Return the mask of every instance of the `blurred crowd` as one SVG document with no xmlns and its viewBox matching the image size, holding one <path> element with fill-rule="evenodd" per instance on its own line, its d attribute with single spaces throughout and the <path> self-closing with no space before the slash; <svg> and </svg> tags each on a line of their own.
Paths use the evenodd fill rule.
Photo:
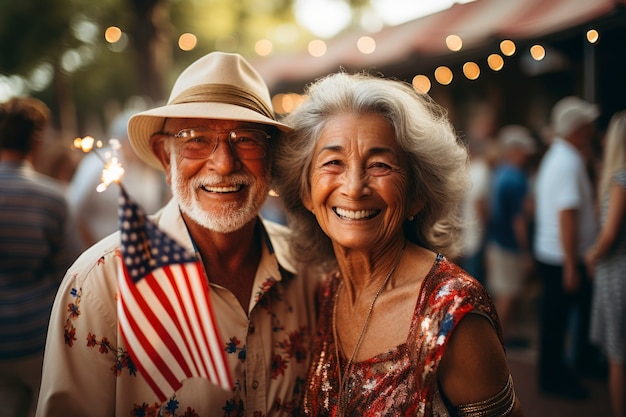
<svg viewBox="0 0 626 417">
<path fill-rule="evenodd" d="M 577 97 L 568 97 L 555 104 L 551 116 L 550 134 L 535 132 L 520 124 L 504 125 L 491 137 L 466 136 L 470 156 L 472 188 L 468 190 L 462 213 L 465 218 L 464 252 L 459 264 L 485 285 L 495 301 L 507 347 L 529 347 L 531 340 L 516 333 L 513 324 L 517 302 L 529 285 L 539 286 L 541 294 L 537 306 L 539 387 L 543 393 L 578 400 L 589 395 L 581 379 L 591 375 L 609 378 L 614 407 L 623 417 L 625 283 L 615 283 L 626 269 L 626 226 L 623 206 L 610 201 L 626 188 L 626 113 L 615 114 L 607 127 L 598 126 L 599 108 Z M 16 98 L 0 106 L 0 121 L 0 402 L 30 404 L 36 397 L 46 325 L 52 298 L 66 268 L 83 250 L 118 228 L 117 189 L 97 192 L 104 160 L 115 152 L 127 172 L 122 183 L 148 214 L 157 211 L 171 197 L 163 174 L 137 160 L 127 141 L 126 128 L 129 115 L 122 114 L 110 123 L 107 137 L 118 139 L 121 149 L 106 147 L 86 156 L 51 139 L 50 114 L 45 104 L 34 99 Z M 279 196 L 271 195 L 263 210 L 266 217 L 284 223 Z"/>
<path fill-rule="evenodd" d="M 502 126 L 493 137 L 470 137 L 469 142 L 473 188 L 468 191 L 463 211 L 467 224 L 464 253 L 459 263 L 484 284 L 492 296 L 501 320 L 506 346 L 510 348 L 535 348 L 538 354 L 538 388 L 543 394 L 574 400 L 586 399 L 589 395 L 584 378 L 608 378 L 610 394 L 615 415 L 624 416 L 624 369 L 625 294 L 623 272 L 626 267 L 626 182 L 626 112 L 611 115 L 608 126 L 599 126 L 600 108 L 577 97 L 565 97 L 554 105 L 548 132 L 533 132 L 523 125 Z M 536 289 L 537 336 L 533 339 L 514 325 L 515 308 L 530 288 Z"/>
</svg>

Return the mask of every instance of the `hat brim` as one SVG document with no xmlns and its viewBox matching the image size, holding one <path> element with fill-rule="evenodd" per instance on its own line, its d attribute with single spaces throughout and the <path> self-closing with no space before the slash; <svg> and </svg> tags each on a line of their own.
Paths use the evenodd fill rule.
<svg viewBox="0 0 626 417">
<path fill-rule="evenodd" d="M 258 123 L 276 127 L 282 132 L 287 133 L 293 131 L 290 127 L 255 111 L 241 106 L 223 103 L 203 102 L 194 102 L 168 105 L 148 110 L 132 116 L 128 123 L 128 134 L 131 146 L 137 155 L 145 162 L 151 166 L 159 169 L 163 169 L 162 165 L 153 152 L 150 143 L 150 139 L 153 134 L 162 130 L 166 118 L 191 118 L 240 121 Z"/>
</svg>

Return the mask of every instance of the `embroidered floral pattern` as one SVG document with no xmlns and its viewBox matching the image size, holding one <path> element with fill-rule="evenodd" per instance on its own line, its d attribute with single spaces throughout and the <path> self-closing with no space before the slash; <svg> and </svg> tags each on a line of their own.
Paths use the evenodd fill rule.
<svg viewBox="0 0 626 417">
<path fill-rule="evenodd" d="M 296 362 L 300 363 L 306 360 L 307 356 L 307 348 L 305 344 L 305 341 L 308 329 L 305 325 L 299 329 L 288 334 L 288 338 L 277 344 L 277 346 L 285 351 L 288 358 L 294 358 Z"/>
<path fill-rule="evenodd" d="M 239 352 L 238 358 L 241 362 L 245 362 L 246 356 L 246 350 L 244 346 L 242 346 L 241 341 L 235 337 L 231 337 L 229 341 L 226 344 L 225 351 L 229 354 L 233 354 Z"/>
<path fill-rule="evenodd" d="M 74 321 L 78 318 L 80 314 L 80 310 L 79 306 L 81 301 L 82 289 L 80 288 L 72 288 L 70 291 L 70 296 L 75 300 L 67 305 L 67 316 L 65 321 L 64 330 L 64 339 L 67 346 L 71 348 L 76 340 L 76 329 L 74 325 Z"/>
<path fill-rule="evenodd" d="M 274 343 L 274 352 L 271 358 L 271 378 L 276 379 L 285 375 L 291 361 L 298 363 L 303 363 L 307 360 L 308 350 L 307 342 L 308 338 L 308 326 L 302 326 L 297 329 L 287 333 L 285 337 Z M 277 334 L 286 330 L 282 320 L 285 310 L 291 314 L 294 310 L 292 305 L 287 303 L 286 298 L 274 277 L 268 277 L 259 287 L 254 297 L 258 308 L 265 310 L 270 317 L 272 325 L 272 332 Z M 298 400 L 285 401 L 281 398 L 276 398 L 272 406 L 273 411 L 284 413 L 288 415 L 293 415 L 294 410 L 299 409 L 300 401 L 305 384 L 305 378 L 297 378 L 297 384 L 293 391 L 293 398 Z M 243 416 L 244 406 L 238 395 L 242 389 L 241 381 L 236 381 L 235 396 L 223 406 L 224 416 L 228 417 Z M 225 352 L 230 355 L 237 354 L 240 361 L 245 363 L 246 357 L 246 346 L 236 337 L 231 337 L 225 344 Z M 289 280 L 293 278 L 293 274 L 282 271 L 283 280 Z M 254 411 L 253 416 L 264 417 L 266 413 L 259 411 Z"/>
<path fill-rule="evenodd" d="M 136 404 L 130 414 L 133 417 L 199 417 L 199 414 L 194 411 L 191 407 L 187 407 L 181 414 L 177 413 L 179 407 L 179 403 L 174 395 L 162 406 L 157 403 L 150 405 L 146 403 L 139 405 Z"/>
<path fill-rule="evenodd" d="M 96 335 L 89 333 L 87 337 L 87 346 L 92 348 L 97 346 L 100 353 L 103 354 L 107 354 L 110 352 L 114 352 L 116 359 L 116 363 L 111 367 L 111 371 L 117 376 L 120 376 L 124 368 L 128 368 L 130 376 L 136 376 L 137 372 L 137 368 L 132 361 L 127 351 L 121 348 L 117 348 L 112 345 L 106 337 L 101 338 L 98 342 Z"/>
<path fill-rule="evenodd" d="M 242 400 L 238 398 L 233 398 L 227 401 L 226 405 L 223 408 L 225 417 L 235 417 L 244 415 L 244 405 Z"/>
</svg>

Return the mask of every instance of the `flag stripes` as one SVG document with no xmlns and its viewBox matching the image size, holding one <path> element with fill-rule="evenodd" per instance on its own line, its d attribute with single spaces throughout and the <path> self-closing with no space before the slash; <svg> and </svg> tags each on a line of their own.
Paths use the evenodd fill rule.
<svg viewBox="0 0 626 417">
<path fill-rule="evenodd" d="M 138 370 L 162 402 L 180 388 L 184 380 L 193 377 L 203 377 L 226 389 L 233 389 L 225 351 L 215 324 L 215 319 L 209 296 L 209 286 L 200 262 L 157 228 L 129 198 L 122 188 L 120 215 L 123 261 L 120 267 L 118 309 L 120 330 L 130 356 Z"/>
</svg>

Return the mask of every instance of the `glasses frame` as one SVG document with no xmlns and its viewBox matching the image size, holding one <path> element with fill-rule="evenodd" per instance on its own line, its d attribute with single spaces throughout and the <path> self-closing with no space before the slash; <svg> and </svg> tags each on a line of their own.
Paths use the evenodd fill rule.
<svg viewBox="0 0 626 417">
<path fill-rule="evenodd" d="M 261 129 L 244 127 L 225 130 L 218 130 L 200 127 L 182 129 L 176 133 L 164 132 L 160 133 L 164 135 L 176 139 L 181 149 L 181 155 L 187 159 L 207 159 L 216 152 L 220 142 L 220 135 L 227 134 L 227 142 L 230 149 L 240 160 L 259 160 L 265 158 L 268 152 L 269 143 L 267 141 L 273 136 Z M 260 133 L 266 141 L 262 143 L 263 147 L 262 155 L 253 157 L 247 157 L 241 154 L 241 149 L 237 149 L 237 144 L 231 140 L 236 137 L 237 132 L 251 132 Z M 193 151 L 185 150 L 183 147 L 195 138 L 205 137 L 206 139 L 214 138 L 214 144 L 212 148 L 209 145 L 210 151 L 206 156 L 197 156 L 193 155 Z M 204 134 L 195 136 L 185 137 L 184 133 L 196 131 L 207 133 L 211 133 L 212 136 Z"/>
</svg>

